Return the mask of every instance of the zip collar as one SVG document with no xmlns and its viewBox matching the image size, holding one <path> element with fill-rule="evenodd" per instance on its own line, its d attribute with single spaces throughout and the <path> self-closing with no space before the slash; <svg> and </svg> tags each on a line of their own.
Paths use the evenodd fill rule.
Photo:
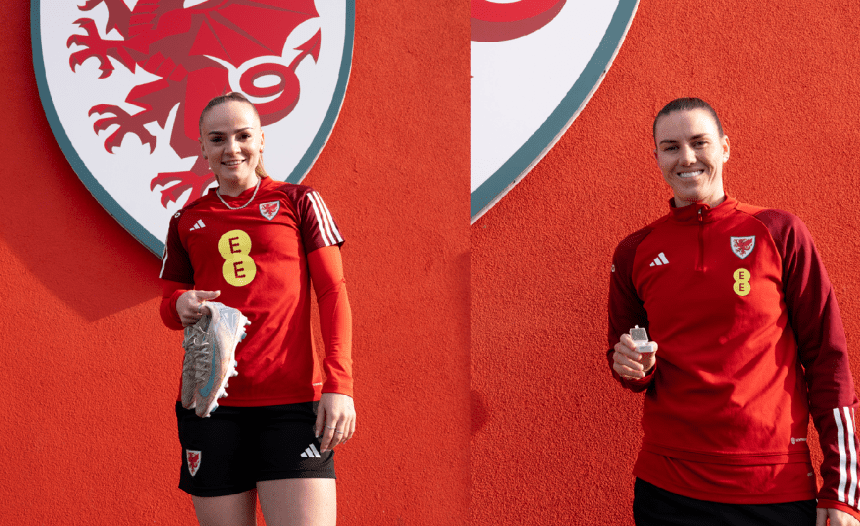
<svg viewBox="0 0 860 526">
<path fill-rule="evenodd" d="M 737 209 L 738 201 L 730 196 L 726 195 L 724 201 L 715 207 L 711 207 L 704 203 L 695 203 L 679 208 L 674 206 L 674 198 L 669 199 L 669 204 L 672 217 L 675 221 L 686 223 L 708 223 L 717 221 L 730 215 Z"/>
</svg>

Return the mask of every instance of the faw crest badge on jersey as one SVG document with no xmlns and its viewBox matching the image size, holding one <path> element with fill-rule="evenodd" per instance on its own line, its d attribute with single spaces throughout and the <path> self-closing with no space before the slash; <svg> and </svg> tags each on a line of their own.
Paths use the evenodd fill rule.
<svg viewBox="0 0 860 526">
<path fill-rule="evenodd" d="M 575 119 L 596 89 L 621 45 L 638 6 L 638 0 L 471 0 L 472 20 L 471 175 L 471 214 L 473 223 L 500 199 L 536 165 Z"/>
<path fill-rule="evenodd" d="M 71 166 L 96 199 L 136 238 L 160 257 L 170 217 L 182 206 L 202 195 L 215 180 L 200 152 L 198 118 L 209 99 L 233 90 L 245 94 L 258 108 L 268 144 L 281 146 L 266 150 L 265 168 L 276 179 L 299 183 L 315 162 L 333 127 L 343 100 L 351 65 L 355 14 L 354 0 L 163 0 L 31 0 L 31 30 L 35 71 L 43 105 L 55 136 Z"/>
<path fill-rule="evenodd" d="M 732 236 L 730 239 L 731 248 L 734 254 L 741 259 L 744 259 L 750 255 L 755 245 L 755 236 L 748 236 L 738 237 Z"/>
<path fill-rule="evenodd" d="M 279 203 L 280 202 L 276 201 L 271 202 L 263 203 L 259 205 L 260 210 L 263 217 L 270 221 L 274 218 L 277 213 L 279 209 Z"/>
</svg>

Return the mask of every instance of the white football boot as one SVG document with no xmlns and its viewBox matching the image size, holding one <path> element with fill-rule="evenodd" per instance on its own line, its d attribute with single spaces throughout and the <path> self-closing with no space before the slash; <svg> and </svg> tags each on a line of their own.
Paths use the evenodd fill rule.
<svg viewBox="0 0 860 526">
<path fill-rule="evenodd" d="M 197 415 L 205 418 L 218 407 L 217 400 L 226 396 L 227 381 L 231 377 L 237 376 L 235 354 L 236 345 L 246 336 L 245 327 L 251 324 L 241 312 L 218 302 L 205 302 L 211 312 L 211 316 L 205 316 L 199 321 L 208 320 L 205 329 L 205 344 L 196 348 L 194 364 L 195 378 L 194 402 Z"/>
</svg>

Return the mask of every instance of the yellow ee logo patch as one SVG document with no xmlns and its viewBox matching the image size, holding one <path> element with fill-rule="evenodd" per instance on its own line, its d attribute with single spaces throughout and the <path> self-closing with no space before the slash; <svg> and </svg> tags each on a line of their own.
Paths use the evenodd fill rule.
<svg viewBox="0 0 860 526">
<path fill-rule="evenodd" d="M 733 275 L 735 281 L 733 287 L 736 294 L 740 296 L 747 296 L 750 292 L 750 286 L 749 282 L 750 278 L 750 274 L 748 270 L 743 268 L 738 268 Z"/>
<path fill-rule="evenodd" d="M 222 273 L 228 284 L 238 287 L 247 285 L 255 278 L 257 269 L 255 261 L 249 256 L 252 244 L 250 236 L 242 230 L 231 230 L 223 235 L 218 242 L 218 250 L 225 261 L 222 267 Z"/>
</svg>

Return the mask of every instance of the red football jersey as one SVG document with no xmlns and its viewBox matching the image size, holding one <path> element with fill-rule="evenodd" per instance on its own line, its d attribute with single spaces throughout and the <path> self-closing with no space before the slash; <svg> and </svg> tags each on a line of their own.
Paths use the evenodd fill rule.
<svg viewBox="0 0 860 526">
<path fill-rule="evenodd" d="M 219 404 L 227 406 L 263 406 L 319 400 L 321 394 L 322 380 L 311 332 L 311 284 L 306 255 L 322 247 L 343 245 L 343 239 L 327 207 L 318 193 L 309 187 L 280 182 L 264 177 L 254 200 L 246 207 L 230 211 L 219 199 L 214 189 L 176 213 L 170 222 L 160 277 L 166 280 L 193 284 L 196 290 L 222 291 L 216 300 L 241 311 L 251 322 L 245 339 L 237 345 L 238 376 L 230 379 L 228 394 Z M 334 368 L 342 376 L 327 379 L 327 391 L 352 395 L 351 363 L 340 363 Z M 240 207 L 251 199 L 255 189 L 251 188 L 234 198 L 222 196 L 233 207 Z"/>
<path fill-rule="evenodd" d="M 819 256 L 803 223 L 788 212 L 747 206 L 729 197 L 713 209 L 703 203 L 672 209 L 668 215 L 622 240 L 615 252 L 610 283 L 608 341 L 611 348 L 634 326 L 647 327 L 649 337 L 659 345 L 656 367 L 643 380 L 618 379 L 629 389 L 646 392 L 643 414 L 644 442 L 634 474 L 655 485 L 693 498 L 738 503 L 771 503 L 816 497 L 807 444 L 807 424 L 810 413 L 818 429 L 825 458 L 821 469 L 825 485 L 818 494 L 819 502 L 856 511 L 858 503 L 857 443 L 853 413 L 858 404 L 849 370 L 846 343 L 835 295 Z M 612 366 L 612 349 L 607 356 Z"/>
</svg>

